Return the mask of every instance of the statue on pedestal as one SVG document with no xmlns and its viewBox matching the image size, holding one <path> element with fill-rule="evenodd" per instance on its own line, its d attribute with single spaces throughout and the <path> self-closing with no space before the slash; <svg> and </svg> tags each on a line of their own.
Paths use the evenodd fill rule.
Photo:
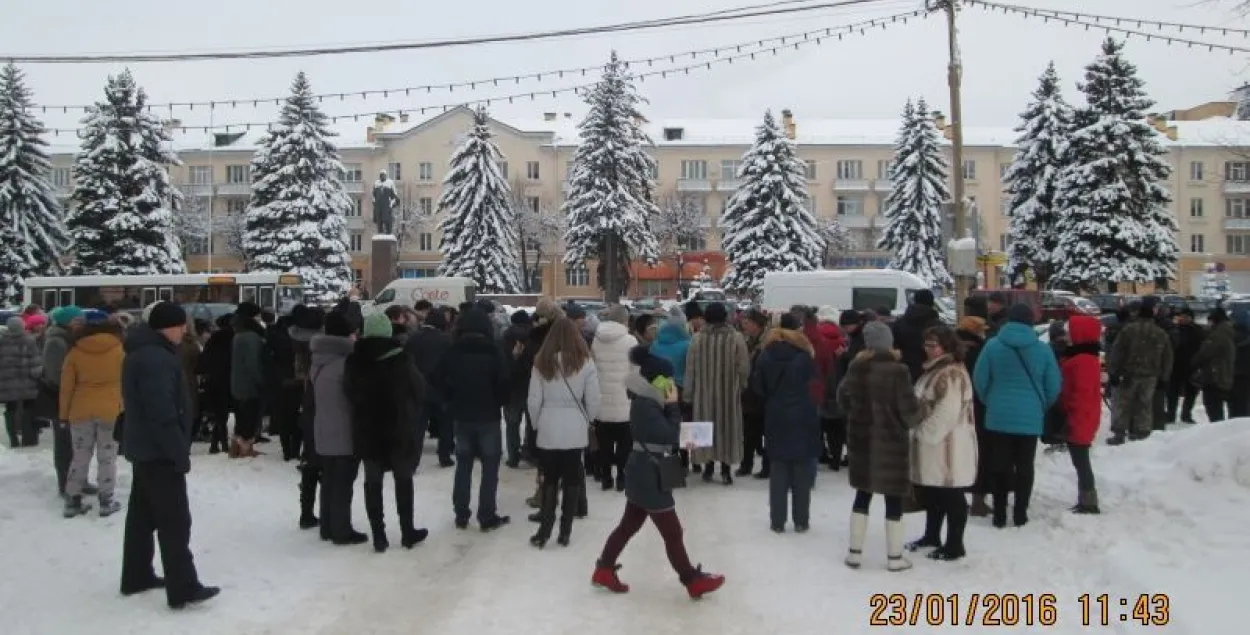
<svg viewBox="0 0 1250 635">
<path fill-rule="evenodd" d="M 392 234 L 394 230 L 394 215 L 400 204 L 394 181 L 390 180 L 385 170 L 381 171 L 378 179 L 372 188 L 373 214 L 378 234 Z"/>
</svg>

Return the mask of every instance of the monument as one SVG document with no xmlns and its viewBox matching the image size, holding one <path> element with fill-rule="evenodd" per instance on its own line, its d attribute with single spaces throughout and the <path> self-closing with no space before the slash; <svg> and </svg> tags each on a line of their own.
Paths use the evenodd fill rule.
<svg viewBox="0 0 1250 635">
<path fill-rule="evenodd" d="M 377 233 L 391 235 L 394 231 L 394 215 L 400 204 L 394 181 L 390 179 L 385 171 L 381 171 L 378 178 L 373 187 L 372 192 L 373 212 Z"/>
<path fill-rule="evenodd" d="M 377 234 L 372 237 L 371 252 L 371 277 L 372 287 L 377 294 L 397 276 L 398 246 L 397 238 L 394 234 L 395 215 L 400 203 L 394 181 L 390 179 L 385 171 L 381 171 L 372 189 L 373 212 Z"/>
</svg>

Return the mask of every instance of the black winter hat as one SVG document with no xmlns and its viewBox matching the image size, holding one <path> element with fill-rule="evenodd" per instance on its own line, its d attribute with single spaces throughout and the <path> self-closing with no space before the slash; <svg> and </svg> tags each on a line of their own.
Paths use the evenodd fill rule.
<svg viewBox="0 0 1250 635">
<path fill-rule="evenodd" d="M 441 310 L 431 310 L 426 316 L 423 324 L 441 331 L 445 331 L 447 327 L 447 323 L 446 314 Z"/>
<path fill-rule="evenodd" d="M 160 330 L 187 324 L 187 314 L 179 305 L 166 301 L 161 301 L 154 305 L 149 313 L 148 324 L 153 330 Z"/>
<path fill-rule="evenodd" d="M 461 335 L 475 333 L 489 337 L 493 336 L 494 330 L 488 315 L 479 309 L 474 308 L 462 313 L 457 322 L 457 328 Z"/>
<path fill-rule="evenodd" d="M 726 322 L 728 318 L 728 312 L 727 308 L 723 303 L 717 302 L 712 302 L 704 311 L 703 316 L 706 321 L 711 324 L 722 324 Z"/>
<path fill-rule="evenodd" d="M 692 300 L 687 302 L 683 305 L 683 310 L 687 320 L 700 319 L 704 318 L 704 311 L 697 301 Z"/>
<path fill-rule="evenodd" d="M 1138 311 L 1138 316 L 1149 318 L 1154 316 L 1156 306 L 1158 305 L 1159 301 L 1158 297 L 1154 296 L 1147 296 L 1142 299 Z"/>
<path fill-rule="evenodd" d="M 931 307 L 935 306 L 935 300 L 933 292 L 928 289 L 920 289 L 914 293 L 913 303 Z"/>
<path fill-rule="evenodd" d="M 631 362 L 639 367 L 640 374 L 649 382 L 653 381 L 656 377 L 674 377 L 674 368 L 672 363 L 665 359 L 651 354 L 648 347 L 644 345 L 640 345 L 631 349 L 629 356 Z"/>
<path fill-rule="evenodd" d="M 510 315 L 510 323 L 514 325 L 523 326 L 532 324 L 532 318 L 527 312 L 521 309 L 518 309 Z"/>
<path fill-rule="evenodd" d="M 236 309 L 235 314 L 239 319 L 254 319 L 261 314 L 261 308 L 255 303 L 248 301 L 244 301 L 239 304 Z"/>
<path fill-rule="evenodd" d="M 1010 307 L 1007 312 L 1007 317 L 1009 322 L 1013 322 L 1020 323 L 1031 326 L 1034 324 L 1035 313 L 1032 307 L 1026 304 L 1018 303 Z"/>
<path fill-rule="evenodd" d="M 840 314 L 838 322 L 839 326 L 851 326 L 861 324 L 864 319 L 861 313 L 853 309 L 849 309 L 844 311 Z"/>
<path fill-rule="evenodd" d="M 349 337 L 354 333 L 354 329 L 349 319 L 341 312 L 335 311 L 326 315 L 324 322 L 324 331 L 326 335 L 338 337 Z"/>
<path fill-rule="evenodd" d="M 780 328 L 791 330 L 799 330 L 803 327 L 799 317 L 794 314 L 789 312 L 784 314 L 780 318 Z"/>
</svg>

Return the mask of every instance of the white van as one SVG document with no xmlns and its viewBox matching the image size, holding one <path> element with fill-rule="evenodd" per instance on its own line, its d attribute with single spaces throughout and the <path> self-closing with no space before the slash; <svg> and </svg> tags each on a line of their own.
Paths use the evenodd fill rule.
<svg viewBox="0 0 1250 635">
<path fill-rule="evenodd" d="M 887 308 L 896 315 L 909 305 L 916 291 L 930 288 L 923 279 L 909 272 L 885 269 L 858 269 L 854 270 L 825 270 L 805 272 L 775 272 L 766 274 L 763 281 L 762 308 L 767 311 L 784 311 L 795 305 L 818 306 L 830 306 L 838 310 Z"/>
<path fill-rule="evenodd" d="M 403 278 L 394 280 L 375 296 L 372 304 L 368 308 L 368 313 L 382 312 L 392 305 L 412 307 L 420 300 L 427 300 L 436 306 L 447 306 L 456 307 L 461 303 L 474 301 L 476 293 L 476 284 L 472 279 L 460 277 L 430 277 L 428 278 Z"/>
</svg>

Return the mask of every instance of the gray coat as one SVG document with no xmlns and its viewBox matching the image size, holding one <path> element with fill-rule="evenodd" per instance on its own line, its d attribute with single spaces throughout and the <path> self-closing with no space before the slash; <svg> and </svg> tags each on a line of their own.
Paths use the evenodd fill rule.
<svg viewBox="0 0 1250 635">
<path fill-rule="evenodd" d="M 310 341 L 311 357 L 308 380 L 312 385 L 313 426 L 314 442 L 317 454 L 321 456 L 353 456 L 351 406 L 345 390 L 344 369 L 346 358 L 353 351 L 354 343 L 350 338 L 316 334 Z"/>
<path fill-rule="evenodd" d="M 231 381 L 231 396 L 237 400 L 252 400 L 261 398 L 265 383 L 265 342 L 260 326 L 254 323 L 236 323 L 235 335 L 232 341 Z"/>
<path fill-rule="evenodd" d="M 665 403 L 663 395 L 638 372 L 634 372 L 626 377 L 627 394 L 631 400 L 630 423 L 631 436 L 634 442 L 653 446 L 676 447 L 679 442 L 681 422 L 680 406 L 676 403 Z M 637 505 L 650 512 L 664 511 L 676 507 L 672 492 L 661 489 L 659 468 L 654 456 L 634 446 L 625 467 L 626 494 L 628 501 Z"/>
<path fill-rule="evenodd" d="M 595 364 L 588 360 L 575 374 L 566 378 L 557 377 L 549 380 L 536 371 L 531 374 L 528 390 L 527 406 L 531 422 L 537 433 L 537 448 L 550 450 L 583 449 L 589 445 L 589 423 L 598 416 L 601 400 L 598 372 Z"/>
<path fill-rule="evenodd" d="M 20 318 L 14 317 L 7 324 L 7 331 L 0 336 L 0 403 L 27 401 L 34 400 L 38 395 L 38 379 L 43 372 L 39 350 L 34 338 L 25 332 L 24 324 Z"/>
<path fill-rule="evenodd" d="M 45 332 L 45 339 L 43 351 L 42 379 L 46 386 L 59 387 L 64 360 L 69 352 L 71 333 L 62 326 L 52 325 Z"/>
</svg>

